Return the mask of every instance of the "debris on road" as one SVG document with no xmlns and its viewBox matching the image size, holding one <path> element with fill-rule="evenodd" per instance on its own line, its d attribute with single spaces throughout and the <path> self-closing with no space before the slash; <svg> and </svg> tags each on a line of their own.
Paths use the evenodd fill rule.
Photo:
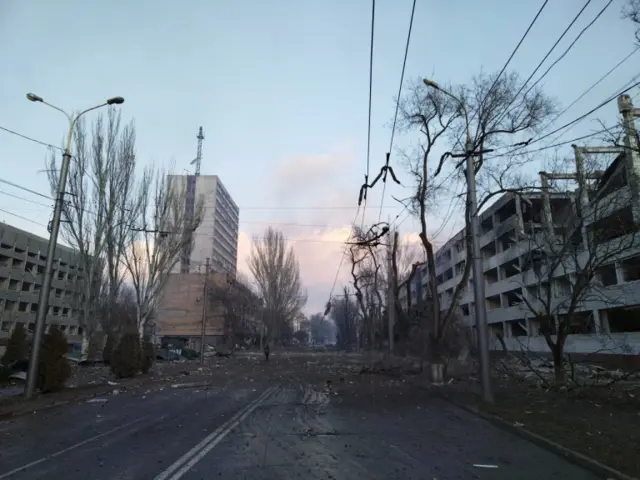
<svg viewBox="0 0 640 480">
<path fill-rule="evenodd" d="M 108 402 L 108 399 L 104 398 L 94 398 L 86 400 L 86 403 L 104 403 Z"/>
</svg>

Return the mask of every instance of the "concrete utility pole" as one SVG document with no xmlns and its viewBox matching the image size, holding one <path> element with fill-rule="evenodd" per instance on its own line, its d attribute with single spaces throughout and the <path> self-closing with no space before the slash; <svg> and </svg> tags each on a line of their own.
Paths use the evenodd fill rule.
<svg viewBox="0 0 640 480">
<path fill-rule="evenodd" d="M 202 319 L 201 343 L 200 354 L 200 364 L 203 365 L 204 363 L 205 343 L 206 331 L 206 321 L 208 297 L 208 283 L 210 260 L 207 256 L 205 264 L 205 272 L 204 279 L 203 296 Z"/>
<path fill-rule="evenodd" d="M 394 348 L 394 336 L 395 314 L 396 314 L 395 307 L 395 280 L 393 272 L 393 256 L 395 236 L 391 230 L 389 230 L 388 261 L 388 297 L 387 301 L 388 317 L 389 352 L 391 354 L 393 354 Z"/>
<path fill-rule="evenodd" d="M 449 92 L 440 88 L 438 84 L 428 79 L 423 79 L 425 85 L 440 91 L 454 100 L 458 103 L 464 115 L 466 127 L 465 157 L 466 161 L 466 177 L 470 207 L 470 232 L 472 240 L 473 276 L 476 327 L 478 338 L 478 343 L 482 397 L 485 402 L 493 403 L 493 393 L 491 385 L 489 348 L 484 272 L 480 246 L 480 231 L 475 172 L 474 151 L 474 145 L 471 136 L 467 106 L 458 98 Z"/>
<path fill-rule="evenodd" d="M 626 150 L 626 161 L 628 180 L 633 200 L 632 203 L 632 209 L 634 222 L 640 223 L 640 198 L 638 198 L 640 191 L 640 154 L 638 142 L 638 136 L 635 124 L 635 118 L 640 117 L 640 109 L 634 107 L 630 96 L 625 94 L 618 97 L 618 107 L 623 119 L 623 126 L 625 131 L 624 142 L 624 146 Z"/>
<path fill-rule="evenodd" d="M 260 335 L 260 351 L 264 350 L 263 349 L 263 345 L 264 327 L 264 309 L 263 304 L 261 299 L 260 310 L 260 320 L 259 329 Z"/>
<path fill-rule="evenodd" d="M 65 194 L 66 185 L 71 157 L 71 144 L 75 125 L 78 119 L 87 112 L 109 105 L 119 105 L 125 102 L 122 97 L 113 97 L 98 105 L 87 109 L 74 116 L 70 115 L 60 108 L 46 102 L 41 97 L 29 92 L 26 96 L 29 101 L 42 103 L 64 114 L 68 120 L 68 130 L 60 170 L 57 195 L 56 197 L 47 251 L 47 257 L 42 287 L 40 292 L 32 346 L 25 389 L 25 396 L 28 400 L 34 396 L 36 389 L 39 363 L 40 349 L 46 326 L 46 318 L 54 266 L 54 262 Z"/>
<path fill-rule="evenodd" d="M 345 322 L 346 330 L 349 334 L 350 333 L 349 324 L 349 313 L 348 308 L 349 304 L 348 297 L 348 291 L 346 287 L 344 290 L 344 299 L 345 311 L 344 309 L 345 317 Z M 349 339 L 344 339 L 345 343 L 349 341 Z"/>
</svg>

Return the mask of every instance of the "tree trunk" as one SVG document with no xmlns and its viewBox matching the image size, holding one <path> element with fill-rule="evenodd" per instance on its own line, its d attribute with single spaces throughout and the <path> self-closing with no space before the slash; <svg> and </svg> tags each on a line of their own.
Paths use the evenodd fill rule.
<svg viewBox="0 0 640 480">
<path fill-rule="evenodd" d="M 563 351 L 562 347 L 557 343 L 555 347 L 552 351 L 553 357 L 554 374 L 556 385 L 560 386 L 565 384 L 565 374 L 563 356 Z"/>
</svg>

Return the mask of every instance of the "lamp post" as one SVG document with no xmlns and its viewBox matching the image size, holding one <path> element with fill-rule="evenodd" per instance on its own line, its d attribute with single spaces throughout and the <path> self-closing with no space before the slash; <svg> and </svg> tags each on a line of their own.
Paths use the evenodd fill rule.
<svg viewBox="0 0 640 480">
<path fill-rule="evenodd" d="M 472 240 L 473 280 L 476 328 L 478 335 L 478 347 L 480 359 L 480 370 L 482 393 L 482 397 L 485 402 L 493 402 L 491 384 L 489 360 L 488 331 L 483 263 L 480 251 L 479 221 L 475 171 L 475 163 L 473 159 L 474 145 L 471 137 L 468 110 L 466 104 L 453 94 L 443 89 L 435 82 L 428 79 L 422 80 L 426 86 L 440 91 L 458 103 L 464 115 L 466 131 L 465 156 L 466 160 L 466 177 L 470 206 L 470 231 Z"/>
<path fill-rule="evenodd" d="M 52 278 L 54 260 L 63 206 L 66 184 L 71 157 L 71 145 L 73 130 L 78 119 L 87 112 L 109 105 L 119 105 L 125 102 L 122 97 L 113 97 L 100 104 L 82 111 L 76 115 L 70 115 L 60 108 L 46 102 L 41 97 L 29 92 L 26 96 L 29 101 L 42 103 L 62 113 L 67 117 L 69 124 L 60 171 L 57 196 L 56 196 L 50 236 L 47 251 L 47 257 L 43 283 L 40 293 L 32 347 L 29 362 L 27 380 L 25 388 L 25 397 L 29 399 L 33 397 L 35 393 L 37 381 L 40 351 L 43 336 L 46 325 L 46 317 Z"/>
</svg>

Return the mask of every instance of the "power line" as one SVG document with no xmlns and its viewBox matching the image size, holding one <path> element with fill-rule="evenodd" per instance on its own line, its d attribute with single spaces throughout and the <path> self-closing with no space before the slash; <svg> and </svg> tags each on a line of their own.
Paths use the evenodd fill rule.
<svg viewBox="0 0 640 480">
<path fill-rule="evenodd" d="M 375 0 L 372 0 L 371 29 L 369 60 L 369 87 L 368 110 L 367 142 L 366 164 L 365 183 L 367 185 L 369 181 L 370 167 L 371 134 L 372 106 L 372 95 L 373 73 L 373 53 L 374 43 L 375 21 Z M 364 199 L 364 204 L 362 218 L 361 228 L 364 226 L 367 203 L 367 198 L 365 194 Z"/>
<path fill-rule="evenodd" d="M 640 85 L 640 80 L 632 85 L 624 88 L 592 109 L 580 116 L 556 129 L 542 136 L 532 140 L 525 145 L 519 146 L 503 154 L 495 155 L 491 157 L 487 157 L 486 160 L 507 156 L 515 153 L 526 146 L 530 146 L 533 144 L 543 140 L 581 121 L 612 101 L 616 99 L 630 89 Z"/>
<path fill-rule="evenodd" d="M 548 3 L 549 0 L 545 0 L 543 4 L 540 8 L 522 36 L 514 49 L 505 63 L 485 96 L 478 109 L 475 110 L 470 121 L 471 124 L 480 110 L 481 111 L 485 102 L 486 102 L 489 96 L 497 84 L 500 78 L 505 71 L 526 38 Z M 462 136 L 458 139 L 457 143 L 460 144 Z"/>
<path fill-rule="evenodd" d="M 39 222 L 35 221 L 31 219 L 4 209 L 0 208 L 0 212 L 13 216 L 28 222 L 47 228 L 47 226 Z"/>
<path fill-rule="evenodd" d="M 53 200 L 53 198 L 49 196 L 36 191 L 30 189 L 7 180 L 0 178 L 0 183 L 3 183 L 9 185 L 13 187 L 30 193 L 37 196 L 51 200 Z"/>
<path fill-rule="evenodd" d="M 369 87 L 368 110 L 367 146 L 366 169 L 366 176 L 368 180 L 370 169 L 370 156 L 371 134 L 372 103 L 372 93 L 373 71 L 373 59 L 375 15 L 375 0 L 372 0 L 371 26 L 369 64 Z"/>
<path fill-rule="evenodd" d="M 573 41 L 567 48 L 547 69 L 528 89 L 523 95 L 524 98 L 551 70 L 551 69 L 561 61 L 574 46 L 584 33 L 591 27 L 595 24 L 595 23 L 611 4 L 614 0 L 610 0 L 595 17 L 593 20 L 582 29 Z"/>
<path fill-rule="evenodd" d="M 572 125 L 569 129 L 561 133 L 554 138 L 548 141 L 548 145 L 557 142 L 560 138 L 577 125 L 583 121 L 587 117 L 584 117 L 577 122 Z M 627 82 L 623 88 L 623 93 L 629 89 L 634 87 L 630 85 L 640 77 L 640 73 L 638 73 L 628 82 Z M 614 92 L 614 96 L 618 97 L 618 94 Z"/>
<path fill-rule="evenodd" d="M 594 83 L 570 104 L 559 113 L 549 122 L 540 130 L 544 130 L 554 123 L 559 118 L 565 113 L 573 106 L 603 81 L 639 50 L 640 45 L 633 50 L 623 59 L 619 62 L 612 68 L 603 75 Z"/>
<path fill-rule="evenodd" d="M 348 247 L 346 244 L 341 256 L 341 257 L 334 279 L 332 286 L 330 290 L 329 298 L 329 302 L 331 301 L 332 295 L 335 288 L 340 271 L 345 258 Z M 353 225 L 355 225 L 359 212 L 359 207 L 354 218 Z M 349 237 L 345 243 L 348 242 L 353 235 L 353 231 Z"/>
<path fill-rule="evenodd" d="M 407 60 L 411 37 L 413 23 L 415 14 L 416 0 L 413 1 L 406 42 L 400 79 L 396 101 L 395 111 L 390 140 L 390 143 L 386 163 L 386 167 L 389 167 L 389 162 L 392 151 L 399 109 L 399 104 L 401 100 L 401 96 Z M 383 204 L 386 190 L 386 180 L 387 172 L 385 171 L 383 182 L 383 187 L 381 199 L 381 204 Z M 382 208 L 379 211 L 378 223 L 379 222 L 382 214 Z"/>
<path fill-rule="evenodd" d="M 14 135 L 29 141 L 54 149 L 62 151 L 62 149 L 61 148 L 33 138 L 15 131 L 2 126 L 0 126 L 0 130 L 2 130 L 6 132 Z"/>
<path fill-rule="evenodd" d="M 45 207 L 49 208 L 52 206 L 47 204 L 46 204 L 17 195 L 8 192 L 2 191 L 0 191 L 0 195 L 5 195 L 10 197 L 25 201 L 26 202 Z"/>
<path fill-rule="evenodd" d="M 358 207 L 350 206 L 300 206 L 296 207 L 290 206 L 271 206 L 249 207 L 242 207 L 237 207 L 242 211 L 310 211 L 315 210 L 320 211 L 351 210 Z M 32 194 L 50 200 L 54 200 L 51 196 L 38 192 L 28 188 L 5 179 L 0 178 L 0 183 L 3 183 Z M 377 206 L 376 204 L 375 208 L 391 209 L 397 207 L 393 205 L 385 205 Z"/>
<path fill-rule="evenodd" d="M 573 19 L 564 31 L 549 50 L 517 92 L 510 101 L 496 121 L 497 125 L 507 113 L 509 108 L 519 96 L 528 83 L 542 66 L 547 59 L 552 53 L 561 41 L 578 19 L 592 0 L 587 0 L 587 1 L 578 13 Z"/>
<path fill-rule="evenodd" d="M 283 226 L 307 227 L 326 228 L 332 228 L 336 229 L 345 227 L 345 225 L 318 224 L 306 224 L 294 222 L 283 222 L 261 221 L 250 221 L 240 220 L 239 223 L 244 224 L 263 224 Z"/>
</svg>

